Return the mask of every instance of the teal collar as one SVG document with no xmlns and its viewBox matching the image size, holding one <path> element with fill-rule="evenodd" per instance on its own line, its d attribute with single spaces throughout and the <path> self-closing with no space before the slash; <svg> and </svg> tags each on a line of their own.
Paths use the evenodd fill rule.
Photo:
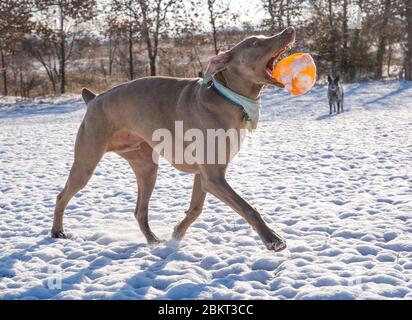
<svg viewBox="0 0 412 320">
<path fill-rule="evenodd" d="M 246 127 L 250 130 L 254 130 L 257 128 L 257 124 L 259 120 L 260 113 L 261 101 L 260 96 L 256 99 L 251 99 L 247 97 L 241 95 L 235 92 L 224 86 L 220 83 L 212 76 L 207 76 L 202 80 L 200 80 L 201 83 L 206 85 L 213 89 L 217 93 L 224 98 L 237 107 L 242 108 L 245 114 Z"/>
</svg>

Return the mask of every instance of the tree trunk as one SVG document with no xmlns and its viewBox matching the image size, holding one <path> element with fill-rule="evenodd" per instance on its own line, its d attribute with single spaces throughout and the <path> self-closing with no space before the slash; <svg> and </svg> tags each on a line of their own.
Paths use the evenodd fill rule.
<svg viewBox="0 0 412 320">
<path fill-rule="evenodd" d="M 287 0 L 286 3 L 286 17 L 287 27 L 290 26 L 291 26 L 291 12 L 292 10 L 290 0 Z"/>
<path fill-rule="evenodd" d="M 210 22 L 212 29 L 212 35 L 215 53 L 217 55 L 219 52 L 219 50 L 217 42 L 217 34 L 216 23 L 216 19 L 213 8 L 214 2 L 209 0 L 208 3 L 208 9 L 210 16 Z"/>
<path fill-rule="evenodd" d="M 349 75 L 349 79 L 352 81 L 356 78 L 357 74 L 356 71 L 361 67 L 360 64 L 360 59 L 359 46 L 360 30 L 356 29 L 354 32 L 352 45 L 351 56 L 350 60 L 351 62 L 348 75 Z"/>
<path fill-rule="evenodd" d="M 278 27 L 280 31 L 283 27 L 283 10 L 284 12 L 283 4 L 283 0 L 279 0 L 281 1 L 277 1 L 279 6 L 278 19 Z"/>
<path fill-rule="evenodd" d="M 3 92 L 4 96 L 6 96 L 8 95 L 7 86 L 7 73 L 6 69 L 4 53 L 3 50 L 0 50 L 1 56 L 1 67 L 2 71 L 3 85 Z"/>
<path fill-rule="evenodd" d="M 157 73 L 156 66 L 156 57 L 152 57 L 149 59 L 150 71 L 150 75 L 152 76 L 156 76 L 156 71 Z"/>
<path fill-rule="evenodd" d="M 113 69 L 113 65 L 116 48 L 116 42 L 115 44 L 112 38 L 110 38 L 109 41 L 109 68 L 108 73 L 110 77 L 112 74 Z"/>
<path fill-rule="evenodd" d="M 19 74 L 20 90 L 20 95 L 24 97 L 26 96 L 24 88 L 24 84 L 23 75 L 22 71 L 20 70 Z"/>
<path fill-rule="evenodd" d="M 348 15 L 347 17 L 348 11 L 348 2 L 349 1 L 345 0 L 343 2 L 343 11 L 342 32 L 342 45 L 341 66 L 341 72 L 346 75 L 348 72 L 348 53 L 347 55 L 348 49 Z"/>
<path fill-rule="evenodd" d="M 336 72 L 335 71 L 336 59 L 336 42 L 335 44 L 336 34 L 333 20 L 334 15 L 333 14 L 333 7 L 332 0 L 328 0 L 328 8 L 330 33 L 329 46 L 330 57 L 332 73 Z"/>
<path fill-rule="evenodd" d="M 406 2 L 406 9 L 407 31 L 407 40 L 405 58 L 405 67 L 406 71 L 405 78 L 407 80 L 412 81 L 412 0 L 405 0 Z"/>
<path fill-rule="evenodd" d="M 391 4 L 391 0 L 386 0 L 382 20 L 380 36 L 378 43 L 378 47 L 376 57 L 376 63 L 375 78 L 377 79 L 381 79 L 382 77 L 382 69 L 384 61 L 384 57 L 386 49 L 386 28 L 389 20 L 390 14 Z"/>
<path fill-rule="evenodd" d="M 114 59 L 110 58 L 109 63 L 109 68 L 108 73 L 110 77 L 112 75 L 113 67 L 113 60 Z"/>
<path fill-rule="evenodd" d="M 217 31 L 216 26 L 215 19 L 213 15 L 213 12 L 211 12 L 211 19 L 212 33 L 214 48 L 216 56 L 219 52 L 218 44 L 217 39 Z"/>
<path fill-rule="evenodd" d="M 66 60 L 65 51 L 65 44 L 64 23 L 64 14 L 63 9 L 64 8 L 60 7 L 60 58 L 59 69 L 61 83 L 60 84 L 60 93 L 63 94 L 65 93 L 65 64 L 65 58 Z"/>
<path fill-rule="evenodd" d="M 217 31 L 215 26 L 213 23 L 213 39 L 215 54 L 217 55 L 219 52 L 217 41 Z"/>
<path fill-rule="evenodd" d="M 273 0 L 267 0 L 266 6 L 267 4 L 267 9 L 271 18 L 271 23 L 270 30 L 272 33 L 276 31 L 275 23 L 276 17 L 274 5 Z"/>
<path fill-rule="evenodd" d="M 387 75 L 389 79 L 391 76 L 390 70 L 391 68 L 392 59 L 393 51 L 392 46 L 389 46 L 387 62 Z"/>
<path fill-rule="evenodd" d="M 361 29 L 362 28 L 358 29 L 355 29 L 354 31 L 352 43 L 352 47 L 350 56 L 350 60 L 351 62 L 349 66 L 349 78 L 352 82 L 356 77 L 357 75 L 356 71 L 360 69 L 361 65 L 360 61 L 359 44 Z M 363 6 L 363 0 L 359 0 L 358 5 L 362 10 Z"/>
<path fill-rule="evenodd" d="M 133 80 L 135 76 L 134 71 L 133 51 L 133 41 L 131 31 L 129 34 L 128 44 L 129 58 L 129 74 L 130 80 Z"/>
</svg>

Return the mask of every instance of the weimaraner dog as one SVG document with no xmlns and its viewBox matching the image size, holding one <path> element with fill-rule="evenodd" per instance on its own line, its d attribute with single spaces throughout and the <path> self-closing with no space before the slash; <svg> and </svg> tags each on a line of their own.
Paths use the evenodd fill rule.
<svg viewBox="0 0 412 320">
<path fill-rule="evenodd" d="M 177 136 L 175 122 L 181 120 L 184 130 L 195 128 L 205 133 L 210 129 L 234 130 L 238 132 L 246 128 L 245 111 L 237 106 L 199 79 L 183 79 L 167 77 L 147 77 L 119 85 L 97 96 L 89 90 L 83 89 L 82 95 L 87 105 L 87 111 L 78 131 L 75 144 L 74 161 L 67 181 L 63 190 L 57 197 L 51 234 L 57 238 L 66 238 L 63 227 L 63 217 L 65 208 L 73 196 L 86 186 L 98 163 L 106 152 L 114 152 L 127 160 L 136 175 L 138 187 L 138 196 L 135 215 L 141 230 L 150 245 L 161 242 L 151 230 L 148 223 L 148 206 L 156 181 L 158 165 L 153 151 L 160 142 L 152 136 L 157 129 L 169 130 L 173 136 L 173 144 L 181 143 L 186 148 L 190 143 Z M 228 51 L 222 53 L 211 60 L 207 72 L 214 75 L 214 80 L 235 93 L 252 100 L 257 100 L 264 85 L 283 87 L 271 75 L 280 54 L 291 48 L 295 40 L 295 29 L 291 27 L 272 37 L 256 36 L 247 38 Z M 198 218 L 201 213 L 207 193 L 212 194 L 230 207 L 246 220 L 258 234 L 267 248 L 276 252 L 284 250 L 287 243 L 265 223 L 258 211 L 234 191 L 225 179 L 225 174 L 230 158 L 224 163 L 175 162 L 176 153 L 167 159 L 176 168 L 181 171 L 194 174 L 194 182 L 190 206 L 184 218 L 175 228 L 173 236 L 176 240 L 182 239 L 190 225 Z"/>
</svg>

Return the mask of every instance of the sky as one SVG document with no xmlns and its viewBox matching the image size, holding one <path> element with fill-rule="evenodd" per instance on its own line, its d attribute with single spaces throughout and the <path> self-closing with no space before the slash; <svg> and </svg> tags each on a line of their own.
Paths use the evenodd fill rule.
<svg viewBox="0 0 412 320">
<path fill-rule="evenodd" d="M 239 16 L 236 22 L 229 21 L 224 25 L 231 26 L 236 26 L 241 27 L 242 23 L 246 22 L 250 23 L 254 25 L 260 24 L 266 16 L 261 0 L 230 0 L 231 11 Z M 79 28 L 91 28 L 95 30 L 101 30 L 104 28 L 105 20 L 101 15 L 99 18 L 95 19 L 85 26 L 83 25 Z M 203 24 L 203 30 L 210 30 L 209 17 L 205 14 L 201 19 L 201 24 Z M 97 4 L 100 10 L 107 7 L 111 0 L 97 0 Z M 202 11 L 206 10 L 206 7 L 204 7 Z M 187 2 L 190 0 L 181 0 Z M 204 0 L 205 5 L 207 0 Z"/>
<path fill-rule="evenodd" d="M 247 21 L 252 23 L 252 24 L 260 22 L 265 16 L 261 0 L 232 0 L 231 5 L 233 10 L 239 14 L 239 18 L 241 22 Z"/>
</svg>

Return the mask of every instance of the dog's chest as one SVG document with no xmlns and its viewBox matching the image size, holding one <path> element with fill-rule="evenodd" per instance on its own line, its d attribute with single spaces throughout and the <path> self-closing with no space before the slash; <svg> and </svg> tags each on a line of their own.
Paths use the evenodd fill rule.
<svg viewBox="0 0 412 320">
<path fill-rule="evenodd" d="M 340 87 L 339 87 L 334 91 L 330 89 L 328 91 L 328 95 L 329 101 L 333 102 L 342 100 L 343 92 L 342 88 Z"/>
<path fill-rule="evenodd" d="M 238 136 L 233 139 L 230 139 L 230 159 L 228 160 L 232 161 L 233 159 L 239 152 L 246 139 L 247 133 L 246 134 L 247 130 L 245 129 L 243 129 L 238 131 Z"/>
</svg>

